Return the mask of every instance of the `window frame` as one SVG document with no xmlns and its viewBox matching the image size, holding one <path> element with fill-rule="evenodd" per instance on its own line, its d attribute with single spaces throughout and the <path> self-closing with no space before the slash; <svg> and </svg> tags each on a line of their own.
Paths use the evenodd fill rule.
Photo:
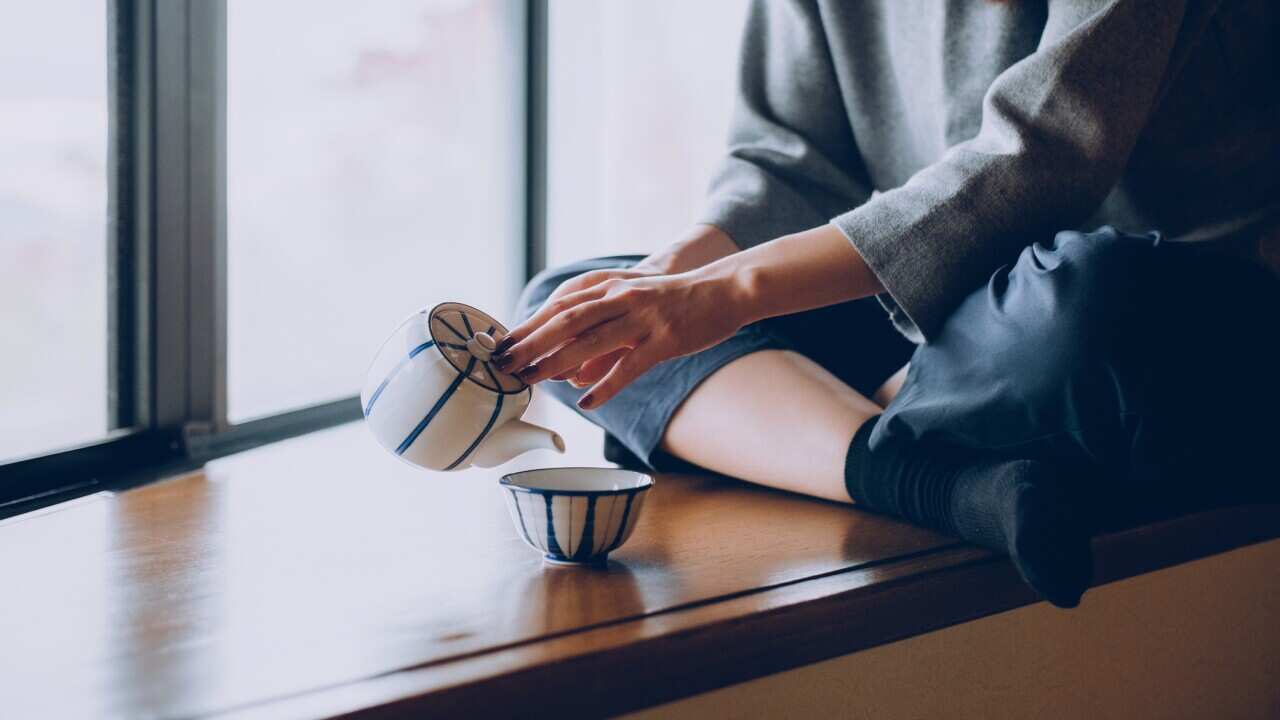
<svg viewBox="0 0 1280 720">
<path fill-rule="evenodd" d="M 107 0 L 109 109 L 108 342 L 109 430 L 97 441 L 0 463 L 0 517 L 66 499 L 161 469 L 194 466 L 215 457 L 361 418 L 360 404 L 355 395 L 233 424 L 227 418 L 226 106 L 227 0 Z M 526 280 L 545 266 L 546 168 L 547 0 L 495 3 L 506 13 L 515 41 L 510 54 L 524 86 L 514 111 L 522 113 L 522 261 Z"/>
</svg>

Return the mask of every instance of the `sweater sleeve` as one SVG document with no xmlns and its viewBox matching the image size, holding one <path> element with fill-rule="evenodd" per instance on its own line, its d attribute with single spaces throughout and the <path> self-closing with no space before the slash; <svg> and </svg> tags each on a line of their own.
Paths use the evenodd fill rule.
<svg viewBox="0 0 1280 720">
<path fill-rule="evenodd" d="M 919 171 L 905 183 L 831 220 L 853 243 L 887 291 L 891 314 L 901 329 L 918 340 L 927 340 L 961 300 L 1030 240 L 1083 221 L 1119 180 L 1132 150 L 1158 100 L 1180 30 L 1185 3 L 1180 0 L 1050 0 L 1047 23 L 1037 50 L 999 75 L 984 97 L 981 127 L 976 136 L 949 149 L 939 161 Z"/>
<path fill-rule="evenodd" d="M 865 201 L 871 193 L 843 104 L 819 12 L 814 0 L 754 0 L 749 10 L 740 53 L 738 88 L 727 156 L 713 180 L 707 202 L 699 221 L 719 227 L 743 250 L 786 234 L 826 224 L 831 217 Z"/>
</svg>

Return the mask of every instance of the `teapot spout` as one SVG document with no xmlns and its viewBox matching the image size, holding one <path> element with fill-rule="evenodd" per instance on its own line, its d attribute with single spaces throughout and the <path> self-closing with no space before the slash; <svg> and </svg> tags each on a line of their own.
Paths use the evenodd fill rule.
<svg viewBox="0 0 1280 720">
<path fill-rule="evenodd" d="M 528 451 L 539 449 L 550 449 L 560 453 L 565 452 L 565 442 L 559 434 L 551 430 L 517 419 L 513 419 L 494 430 L 475 452 L 471 464 L 483 468 L 491 468 L 502 464 Z"/>
</svg>

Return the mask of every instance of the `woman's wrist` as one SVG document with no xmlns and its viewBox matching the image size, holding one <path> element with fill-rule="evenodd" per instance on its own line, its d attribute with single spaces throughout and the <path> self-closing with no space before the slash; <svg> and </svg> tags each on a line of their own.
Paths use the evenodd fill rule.
<svg viewBox="0 0 1280 720">
<path fill-rule="evenodd" d="M 710 294 L 716 305 L 732 316 L 739 328 L 766 318 L 762 313 L 768 302 L 762 297 L 759 276 L 753 263 L 741 262 L 740 253 L 683 273 L 694 283 L 711 289 Z"/>
<path fill-rule="evenodd" d="M 642 264 L 656 269 L 666 274 L 678 274 L 702 267 L 737 252 L 737 246 L 727 234 L 712 225 L 697 225 L 684 237 L 662 250 L 647 257 Z"/>
<path fill-rule="evenodd" d="M 872 295 L 884 289 L 854 247 L 837 228 L 827 225 L 777 239 L 718 260 L 695 271 L 700 280 L 718 286 L 720 295 L 742 325 L 774 317 L 830 305 Z"/>
</svg>

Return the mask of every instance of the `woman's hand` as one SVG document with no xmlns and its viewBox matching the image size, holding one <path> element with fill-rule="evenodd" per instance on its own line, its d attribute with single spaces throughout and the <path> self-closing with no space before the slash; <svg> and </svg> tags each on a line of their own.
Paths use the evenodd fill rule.
<svg viewBox="0 0 1280 720">
<path fill-rule="evenodd" d="M 681 273 L 695 269 L 737 252 L 738 248 L 724 232 L 711 225 L 696 225 L 680 239 L 664 249 L 649 256 L 631 268 L 593 271 L 573 278 L 560 285 L 543 303 L 544 308 L 567 295 L 585 290 L 610 279 L 625 279 Z M 627 348 L 620 348 L 563 371 L 551 379 L 569 382 L 578 387 L 585 387 L 601 380 L 626 352 Z"/>
<path fill-rule="evenodd" d="M 588 272 L 565 281 L 545 300 L 542 306 L 543 310 L 565 297 L 574 293 L 584 291 L 609 280 L 660 276 L 666 273 L 652 256 L 634 266 L 622 269 L 606 269 Z M 600 380 L 627 351 L 624 347 L 614 351 L 586 361 L 579 365 L 568 368 L 550 379 L 558 381 L 567 381 L 579 388 L 588 386 Z"/>
<path fill-rule="evenodd" d="M 596 386 L 579 400 L 581 408 L 590 409 L 608 401 L 630 382 L 660 362 L 707 348 L 729 337 L 745 323 L 739 309 L 747 306 L 740 297 L 742 290 L 732 273 L 697 270 L 667 276 L 651 268 L 642 267 L 623 271 L 608 270 L 585 274 L 566 283 L 529 320 L 517 327 L 499 344 L 500 355 L 493 361 L 502 370 L 513 371 L 528 384 L 572 374 L 579 385 L 594 382 Z"/>
<path fill-rule="evenodd" d="M 852 244 L 833 225 L 824 225 L 722 257 L 694 270 L 665 274 L 652 268 L 611 271 L 585 274 L 563 293 L 558 289 L 547 303 L 499 343 L 495 363 L 501 370 L 515 371 L 526 383 L 573 375 L 577 384 L 597 383 L 578 403 L 586 410 L 599 406 L 657 363 L 714 346 L 748 323 L 868 296 L 884 288 Z"/>
</svg>

